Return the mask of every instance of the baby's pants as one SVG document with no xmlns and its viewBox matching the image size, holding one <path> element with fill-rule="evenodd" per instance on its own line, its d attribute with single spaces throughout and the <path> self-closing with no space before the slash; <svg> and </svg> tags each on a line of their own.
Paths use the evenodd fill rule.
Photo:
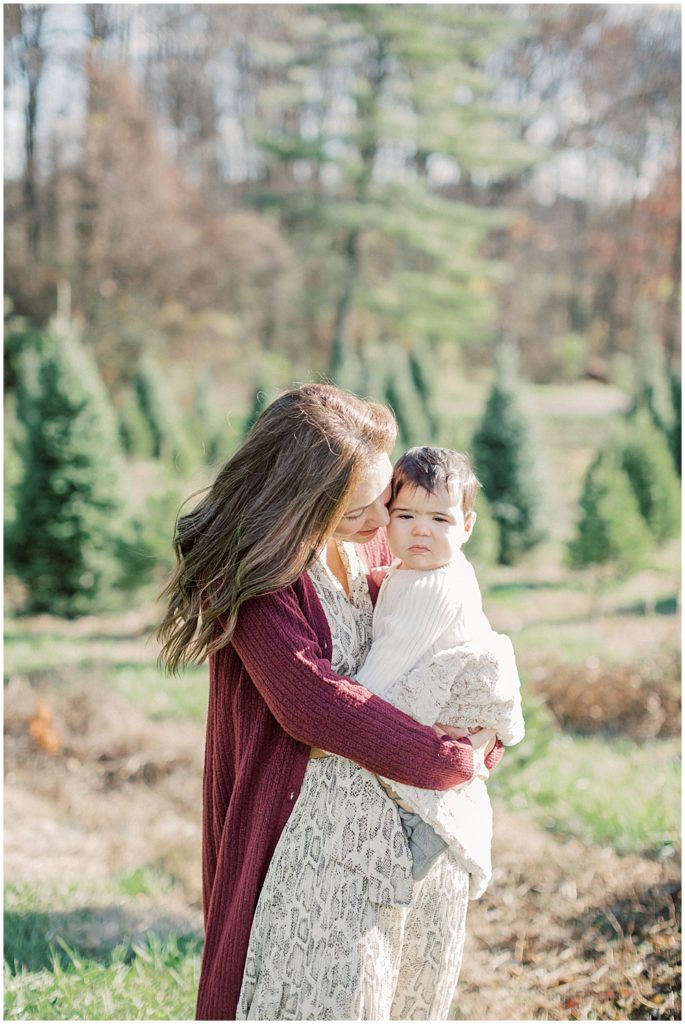
<svg viewBox="0 0 685 1024">
<path fill-rule="evenodd" d="M 422 882 L 411 881 L 411 859 L 396 806 L 372 774 L 344 759 L 334 755 L 310 761 L 300 794 L 277 846 L 255 912 L 237 1014 L 238 1019 L 289 1020 L 446 1020 L 454 997 L 462 956 L 470 876 L 449 851 L 438 859 Z"/>
</svg>

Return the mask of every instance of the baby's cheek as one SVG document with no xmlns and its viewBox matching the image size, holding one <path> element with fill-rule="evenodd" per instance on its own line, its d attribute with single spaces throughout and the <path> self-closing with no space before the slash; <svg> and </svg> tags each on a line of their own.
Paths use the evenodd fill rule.
<svg viewBox="0 0 685 1024">
<path fill-rule="evenodd" d="M 395 554 L 395 548 L 399 545 L 401 538 L 400 533 L 392 519 L 387 528 L 387 537 L 390 548 Z"/>
</svg>

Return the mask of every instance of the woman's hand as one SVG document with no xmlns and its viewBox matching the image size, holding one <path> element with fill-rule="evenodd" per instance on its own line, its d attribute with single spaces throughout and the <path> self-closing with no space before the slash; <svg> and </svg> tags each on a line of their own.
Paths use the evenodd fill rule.
<svg viewBox="0 0 685 1024">
<path fill-rule="evenodd" d="M 504 754 L 504 745 L 501 740 L 497 739 L 491 751 L 485 757 L 484 763 L 486 768 L 491 771 L 500 763 Z"/>
<path fill-rule="evenodd" d="M 448 736 L 449 738 L 456 739 L 468 738 L 469 730 L 464 727 L 446 725 L 439 723 L 435 723 L 433 727 L 439 737 Z"/>
<path fill-rule="evenodd" d="M 504 744 L 497 738 L 489 741 L 484 760 L 485 766 L 490 772 L 498 765 L 504 755 Z M 437 723 L 432 727 L 439 737 L 445 736 L 463 741 L 468 738 L 468 732 L 476 733 L 482 731 L 481 727 L 468 730 L 464 728 L 456 726 L 450 726 Z M 472 745 L 470 739 L 468 742 Z"/>
</svg>

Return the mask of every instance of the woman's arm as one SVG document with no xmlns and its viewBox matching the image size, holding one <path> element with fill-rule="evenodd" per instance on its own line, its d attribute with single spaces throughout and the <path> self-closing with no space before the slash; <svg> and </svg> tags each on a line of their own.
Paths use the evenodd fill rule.
<svg viewBox="0 0 685 1024">
<path fill-rule="evenodd" d="M 432 728 L 421 725 L 354 681 L 333 672 L 329 661 L 323 657 L 318 637 L 306 617 L 294 586 L 249 601 L 242 606 L 232 643 L 253 682 L 282 728 L 300 742 L 345 756 L 371 771 L 397 781 L 428 789 L 448 789 L 473 777 L 473 750 L 468 742 L 438 737 Z"/>
</svg>

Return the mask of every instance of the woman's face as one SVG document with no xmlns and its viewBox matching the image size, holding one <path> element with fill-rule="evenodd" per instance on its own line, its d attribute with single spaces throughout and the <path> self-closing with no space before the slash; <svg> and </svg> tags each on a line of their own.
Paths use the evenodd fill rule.
<svg viewBox="0 0 685 1024">
<path fill-rule="evenodd" d="M 335 528 L 333 534 L 336 539 L 358 543 L 367 543 L 375 536 L 379 528 L 386 526 L 390 520 L 386 505 L 390 501 L 391 492 L 390 483 L 392 475 L 392 464 L 387 453 L 374 458 L 368 465 L 362 478 L 350 497 L 347 509 Z"/>
</svg>

